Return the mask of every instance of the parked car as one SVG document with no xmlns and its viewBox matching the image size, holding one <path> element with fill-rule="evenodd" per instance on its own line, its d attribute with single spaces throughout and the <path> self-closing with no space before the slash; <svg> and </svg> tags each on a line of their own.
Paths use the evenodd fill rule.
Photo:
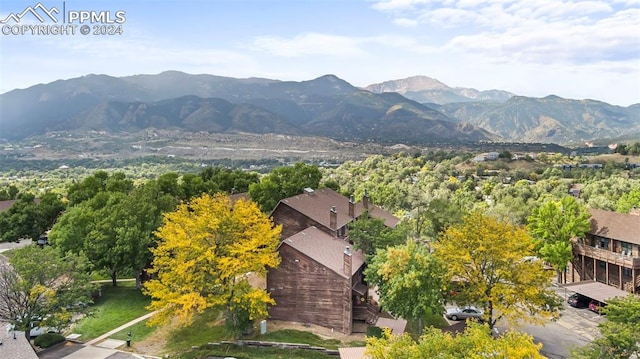
<svg viewBox="0 0 640 359">
<path fill-rule="evenodd" d="M 60 330 L 56 328 L 52 327 L 40 327 L 38 323 L 37 325 L 39 326 L 33 327 L 30 331 L 30 337 L 36 337 L 41 335 L 45 333 L 60 333 Z"/>
<path fill-rule="evenodd" d="M 600 302 L 596 300 L 592 300 L 589 304 L 588 309 L 596 313 L 600 314 L 600 308 L 606 305 L 605 303 Z"/>
<path fill-rule="evenodd" d="M 461 308 L 455 308 L 447 309 L 445 316 L 448 319 L 456 321 L 469 318 L 473 318 L 480 319 L 483 313 L 482 310 L 476 308 L 471 306 L 467 307 Z"/>
<path fill-rule="evenodd" d="M 573 307 L 580 308 L 586 308 L 589 306 L 591 299 L 581 294 L 577 293 L 575 293 L 568 297 L 567 302 L 567 303 Z"/>
</svg>

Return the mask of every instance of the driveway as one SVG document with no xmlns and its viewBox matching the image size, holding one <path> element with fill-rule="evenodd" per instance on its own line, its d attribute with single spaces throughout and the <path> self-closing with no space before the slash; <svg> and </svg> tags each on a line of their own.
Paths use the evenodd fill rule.
<svg viewBox="0 0 640 359">
<path fill-rule="evenodd" d="M 41 352 L 37 354 L 40 359 L 138 359 L 143 357 L 141 356 L 119 351 L 114 349 L 100 347 L 75 343 L 71 342 L 67 342 L 62 345 L 56 346 Z"/>
<path fill-rule="evenodd" d="M 580 309 L 574 308 L 566 304 L 566 298 L 573 293 L 564 289 L 566 288 L 552 287 L 559 297 L 563 298 L 564 308 L 559 319 L 555 321 L 548 321 L 542 325 L 538 325 L 524 324 L 520 327 L 515 329 L 529 334 L 534 338 L 534 342 L 544 344 L 541 353 L 548 358 L 553 359 L 561 359 L 568 358 L 570 353 L 571 348 L 583 346 L 589 343 L 599 335 L 598 324 L 604 320 L 604 317 L 592 312 L 587 309 Z M 496 326 L 502 332 L 510 328 L 500 324 Z M 447 321 L 451 324 L 455 324 L 457 322 Z M 449 305 L 446 307 L 452 307 L 455 305 Z"/>
</svg>

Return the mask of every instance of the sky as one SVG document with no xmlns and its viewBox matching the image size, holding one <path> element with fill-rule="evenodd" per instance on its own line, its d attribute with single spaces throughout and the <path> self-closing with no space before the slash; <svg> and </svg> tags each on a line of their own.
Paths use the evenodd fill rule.
<svg viewBox="0 0 640 359">
<path fill-rule="evenodd" d="M 264 0 L 160 1 L 40 0 L 46 10 L 59 9 L 55 22 L 40 12 L 41 22 L 30 12 L 16 21 L 8 15 L 21 13 L 29 6 L 36 7 L 38 0 L 1 0 L 0 11 L 0 92 L 92 74 L 119 76 L 154 74 L 169 70 L 242 78 L 259 77 L 291 81 L 311 80 L 326 74 L 333 74 L 356 86 L 361 86 L 419 75 L 432 77 L 452 87 L 468 87 L 480 90 L 501 89 L 523 96 L 542 97 L 552 94 L 569 99 L 595 99 L 622 106 L 640 103 L 640 0 L 489 0 Z M 57 26 L 75 26 L 75 34 L 33 35 L 23 28 L 34 25 Z M 88 25 L 90 29 L 123 30 L 121 35 L 80 34 L 81 25 Z M 69 18 L 80 11 L 102 17 L 80 23 Z"/>
</svg>

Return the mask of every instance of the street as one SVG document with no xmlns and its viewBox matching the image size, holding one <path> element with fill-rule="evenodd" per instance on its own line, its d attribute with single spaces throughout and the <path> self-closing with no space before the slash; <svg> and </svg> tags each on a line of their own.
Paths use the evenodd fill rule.
<svg viewBox="0 0 640 359">
<path fill-rule="evenodd" d="M 590 342 L 599 335 L 598 324 L 606 318 L 599 315 L 585 308 L 583 309 L 573 308 L 566 303 L 566 297 L 574 293 L 566 290 L 563 288 L 553 287 L 557 294 L 564 299 L 564 308 L 559 319 L 555 322 L 551 321 L 542 326 L 524 325 L 521 330 L 533 336 L 535 342 L 543 344 L 542 354 L 549 358 L 554 359 L 568 358 L 570 353 L 571 348 L 582 346 Z"/>
<path fill-rule="evenodd" d="M 582 346 L 590 342 L 599 335 L 598 324 L 606 318 L 592 312 L 585 308 L 581 309 L 573 308 L 566 303 L 566 298 L 574 293 L 559 287 L 552 287 L 559 297 L 563 298 L 564 304 L 564 308 L 559 319 L 555 321 L 548 320 L 544 325 L 539 325 L 523 324 L 519 327 L 514 329 L 531 335 L 536 343 L 542 343 L 543 347 L 540 353 L 548 358 L 553 359 L 559 359 L 568 358 L 570 353 L 571 348 Z M 498 324 L 497 327 L 501 333 L 509 329 L 508 327 Z M 456 305 L 449 305 L 446 307 L 452 307 Z M 452 324 L 457 322 L 448 321 Z"/>
</svg>

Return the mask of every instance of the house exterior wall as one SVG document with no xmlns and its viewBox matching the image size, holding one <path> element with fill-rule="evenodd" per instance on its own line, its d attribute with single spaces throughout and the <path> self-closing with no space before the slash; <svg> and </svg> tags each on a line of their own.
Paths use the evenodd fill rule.
<svg viewBox="0 0 640 359">
<path fill-rule="evenodd" d="M 589 280 L 594 280 L 634 293 L 638 292 L 640 284 L 640 258 L 638 245 L 591 234 L 587 234 L 584 239 L 580 239 L 573 244 L 574 256 L 568 267 L 568 273 L 567 280 L 575 282 Z"/>
<path fill-rule="evenodd" d="M 269 315 L 272 319 L 315 324 L 333 329 L 346 334 L 351 334 L 352 330 L 351 278 L 347 279 L 328 269 L 287 245 L 283 244 L 280 248 L 281 263 L 278 268 L 270 269 L 267 276 L 267 289 L 277 304 L 269 309 Z"/>
<path fill-rule="evenodd" d="M 287 238 L 309 227 L 313 226 L 335 237 L 335 232 L 295 210 L 288 206 L 280 203 L 271 214 L 274 223 L 283 225 L 282 238 Z M 329 216 L 329 212 L 327 209 L 327 216 Z"/>
</svg>

